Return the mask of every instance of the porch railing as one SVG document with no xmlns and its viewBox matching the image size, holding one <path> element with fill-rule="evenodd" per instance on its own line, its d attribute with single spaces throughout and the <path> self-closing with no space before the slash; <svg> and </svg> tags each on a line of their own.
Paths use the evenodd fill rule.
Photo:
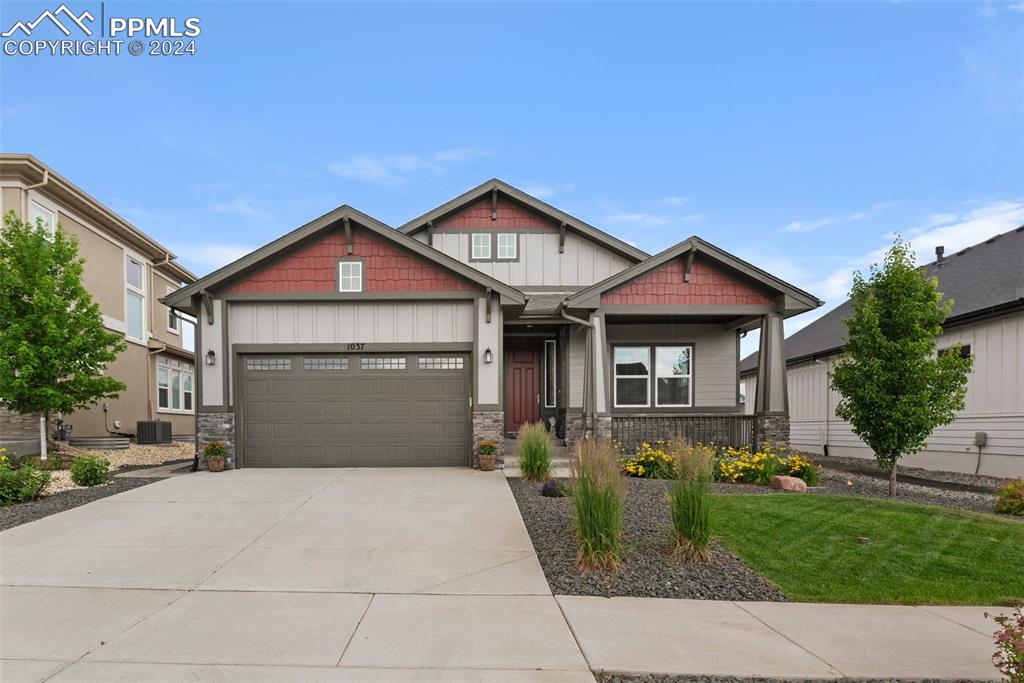
<svg viewBox="0 0 1024 683">
<path fill-rule="evenodd" d="M 740 448 L 745 446 L 756 447 L 755 423 L 753 415 L 713 414 L 709 415 L 676 415 L 612 416 L 611 430 L 613 438 L 620 443 L 626 452 L 632 453 L 641 442 L 653 443 L 658 440 L 684 439 L 693 443 L 705 443 Z"/>
</svg>

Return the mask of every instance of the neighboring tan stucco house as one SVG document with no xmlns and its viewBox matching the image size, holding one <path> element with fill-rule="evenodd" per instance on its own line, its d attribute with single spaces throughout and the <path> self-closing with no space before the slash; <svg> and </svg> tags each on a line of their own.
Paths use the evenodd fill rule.
<svg viewBox="0 0 1024 683">
<path fill-rule="evenodd" d="M 936 345 L 940 353 L 960 343 L 964 352 L 974 356 L 974 365 L 968 381 L 966 406 L 953 423 L 936 429 L 922 452 L 903 458 L 900 463 L 930 469 L 1018 477 L 1024 475 L 1024 225 L 946 257 L 938 250 L 936 261 L 922 267 L 927 275 L 937 277 L 939 290 L 955 304 Z M 850 300 L 786 339 L 790 412 L 790 444 L 808 453 L 869 458 L 874 454 L 852 431 L 849 423 L 835 417 L 835 407 L 841 397 L 829 388 L 829 372 L 840 356 L 846 330 L 843 322 L 852 312 Z M 753 354 L 742 362 L 742 375 L 748 396 L 756 392 L 758 358 Z"/>
<path fill-rule="evenodd" d="M 111 433 L 135 434 L 137 421 L 161 419 L 172 422 L 172 434 L 185 436 L 195 434 L 194 378 L 193 354 L 183 343 L 184 326 L 193 323 L 177 318 L 159 299 L 195 279 L 194 275 L 175 261 L 175 255 L 65 178 L 30 155 L 0 153 L 0 207 L 5 215 L 12 210 L 19 218 L 34 221 L 40 217 L 51 231 L 58 225 L 78 240 L 80 254 L 84 261 L 83 281 L 95 302 L 99 304 L 106 328 L 125 335 L 127 348 L 105 371 L 128 386 L 117 398 L 107 401 L 110 410 L 104 415 L 101 402 L 92 408 L 61 417 L 73 427 L 73 437 L 105 436 Z M 14 414 L 0 406 L 0 444 L 25 455 L 39 452 L 39 416 Z"/>
<path fill-rule="evenodd" d="M 706 441 L 735 442 L 783 438 L 787 432 L 782 319 L 820 306 L 814 297 L 694 236 L 653 257 L 499 180 L 489 181 L 396 229 L 344 205 L 165 298 L 166 303 L 198 318 L 197 352 L 200 357 L 198 430 L 201 441 L 227 441 L 233 466 L 369 466 L 472 465 L 479 440 L 500 441 L 526 421 L 546 420 L 558 436 L 570 442 L 587 434 L 615 436 L 628 447 L 640 439 L 681 435 Z M 759 414 L 747 417 L 739 400 L 739 337 L 745 330 L 766 326 L 762 351 L 770 375 L 757 399 Z"/>
</svg>

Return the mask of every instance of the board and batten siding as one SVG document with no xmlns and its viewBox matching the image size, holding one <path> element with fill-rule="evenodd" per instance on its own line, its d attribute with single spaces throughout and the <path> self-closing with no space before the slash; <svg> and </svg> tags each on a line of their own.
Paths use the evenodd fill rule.
<svg viewBox="0 0 1024 683">
<path fill-rule="evenodd" d="M 987 433 L 987 445 L 981 450 L 980 473 L 996 476 L 1024 476 L 1024 313 L 950 329 L 939 338 L 937 346 L 940 350 L 958 343 L 970 345 L 976 361 L 969 377 L 965 409 L 952 424 L 937 428 L 930 438 L 926 450 L 900 460 L 903 465 L 973 473 L 978 465 L 978 450 L 974 445 L 975 432 Z M 874 455 L 853 432 L 849 424 L 835 417 L 835 408 L 841 396 L 829 388 L 828 374 L 837 357 L 793 365 L 788 368 L 791 443 L 795 448 L 820 455 L 826 442 L 832 455 L 870 458 Z M 751 406 L 756 382 L 753 377 L 745 378 L 748 402 Z"/>
<path fill-rule="evenodd" d="M 566 234 L 564 254 L 559 252 L 559 236 L 557 232 L 529 232 L 508 230 L 518 236 L 518 259 L 514 261 L 470 261 L 470 232 L 455 232 L 439 231 L 434 233 L 434 247 L 448 255 L 512 286 L 584 287 L 605 279 L 629 267 L 631 263 L 624 258 L 587 239 L 571 233 Z M 426 233 L 421 231 L 416 238 L 426 242 Z M 481 231 L 494 235 L 503 231 L 487 229 Z M 496 244 L 492 241 L 492 249 L 496 249 Z"/>
</svg>

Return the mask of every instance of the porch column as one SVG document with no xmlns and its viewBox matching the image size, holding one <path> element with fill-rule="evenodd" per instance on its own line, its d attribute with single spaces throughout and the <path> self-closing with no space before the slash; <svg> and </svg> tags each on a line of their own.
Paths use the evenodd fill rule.
<svg viewBox="0 0 1024 683">
<path fill-rule="evenodd" d="M 493 300 L 489 306 L 484 296 L 475 300 L 475 340 L 473 357 L 474 395 L 472 415 L 472 466 L 478 467 L 478 443 L 482 441 L 495 442 L 498 447 L 496 462 L 500 466 L 504 461 L 503 445 L 504 433 L 504 402 L 502 381 L 504 363 L 503 340 L 503 315 L 497 300 Z M 488 349 L 491 361 L 487 362 Z"/>
<path fill-rule="evenodd" d="M 788 395 L 785 356 L 783 319 L 780 313 L 774 311 L 762 317 L 760 344 L 758 354 L 758 372 L 754 402 L 755 422 L 759 444 L 768 443 L 786 445 L 789 441 Z"/>
</svg>

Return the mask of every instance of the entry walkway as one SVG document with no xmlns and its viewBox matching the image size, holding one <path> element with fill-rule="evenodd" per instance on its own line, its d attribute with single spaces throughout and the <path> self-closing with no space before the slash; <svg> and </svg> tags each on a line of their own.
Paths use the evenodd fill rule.
<svg viewBox="0 0 1024 683">
<path fill-rule="evenodd" d="M 174 477 L 0 533 L 0 681 L 519 681 L 576 683 L 594 680 L 591 671 L 814 677 L 861 676 L 890 677 L 995 678 L 984 608 L 909 608 L 552 597 L 503 474 L 460 469 L 330 470 L 250 470 Z"/>
</svg>

